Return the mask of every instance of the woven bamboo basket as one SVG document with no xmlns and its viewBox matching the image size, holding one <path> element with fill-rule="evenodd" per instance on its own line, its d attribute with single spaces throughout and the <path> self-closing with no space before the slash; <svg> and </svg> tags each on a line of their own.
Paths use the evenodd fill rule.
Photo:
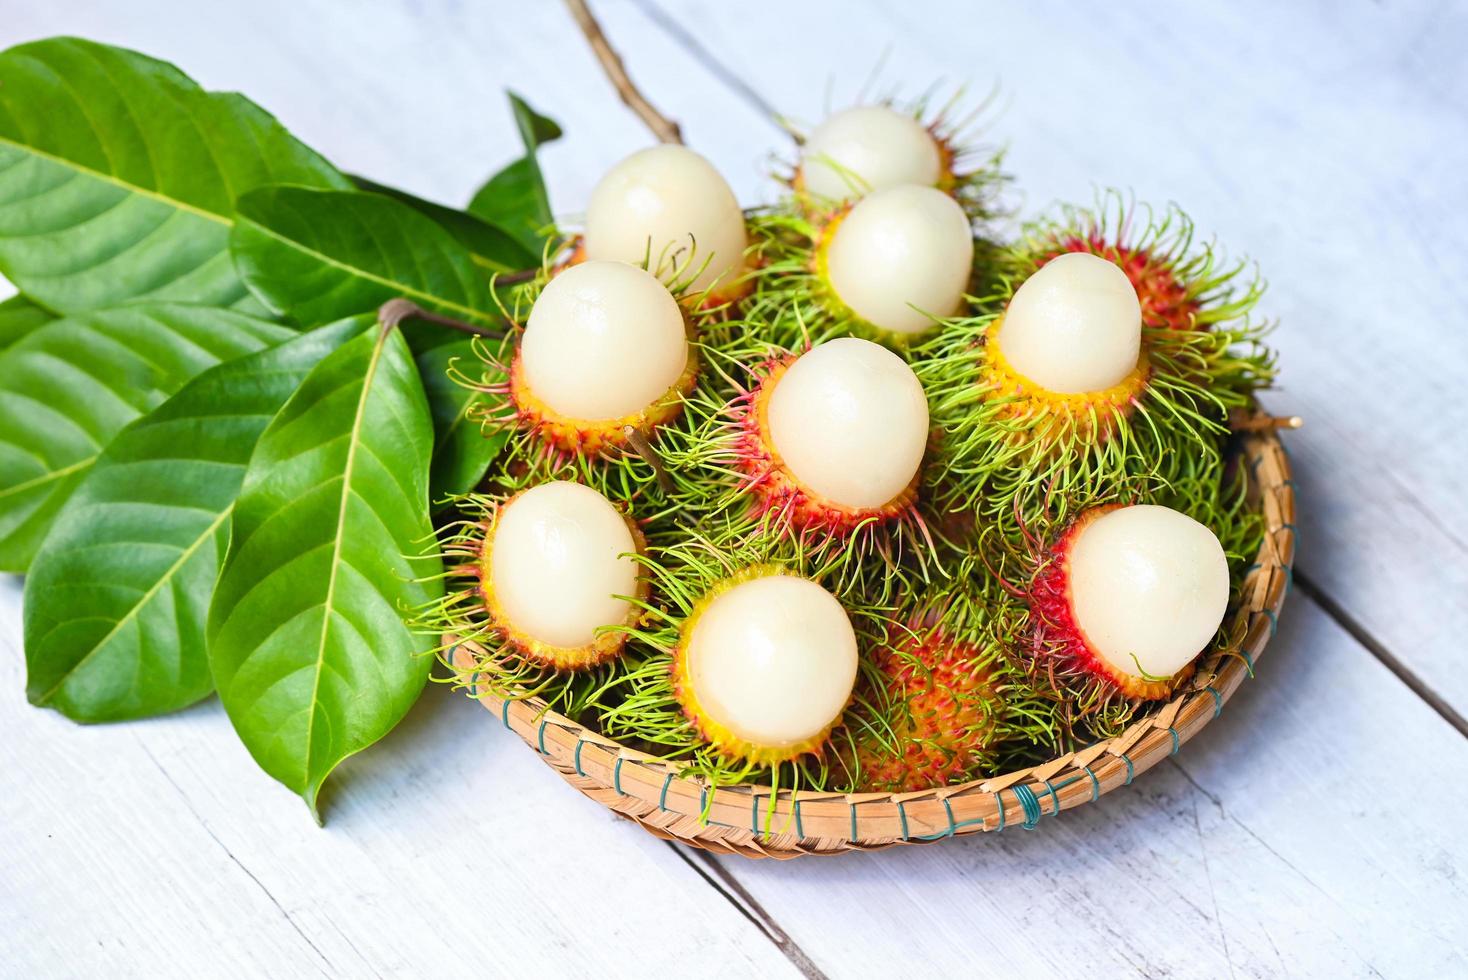
<svg viewBox="0 0 1468 980">
<path fill-rule="evenodd" d="M 1276 627 L 1278 614 L 1290 584 L 1295 545 L 1295 500 L 1288 459 L 1275 432 L 1246 433 L 1241 446 L 1266 523 L 1262 547 L 1245 577 L 1241 600 L 1232 614 L 1234 631 L 1243 638 L 1237 650 L 1218 651 L 1201 661 L 1194 676 L 1176 695 L 1130 725 L 1122 734 L 1037 766 L 967 783 L 906 794 L 777 791 L 750 785 L 712 787 L 703 779 L 680 776 L 680 765 L 627 747 L 553 711 L 537 698 L 504 702 L 476 689 L 472 673 L 459 676 L 468 691 L 577 790 L 659 836 L 715 852 L 784 859 L 809 854 L 832 854 L 938 841 L 957 836 L 1012 827 L 1034 828 L 1043 817 L 1097 800 L 1173 754 L 1217 715 L 1244 679 L 1250 677 Z M 453 664 L 465 671 L 473 670 L 472 650 L 466 645 L 455 648 Z"/>
</svg>

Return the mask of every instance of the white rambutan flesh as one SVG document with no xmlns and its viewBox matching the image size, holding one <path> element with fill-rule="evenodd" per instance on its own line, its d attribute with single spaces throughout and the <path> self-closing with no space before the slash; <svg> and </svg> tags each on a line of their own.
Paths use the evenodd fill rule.
<svg viewBox="0 0 1468 980">
<path fill-rule="evenodd" d="M 593 191 L 587 211 L 584 238 L 586 257 L 593 260 L 611 260 L 646 266 L 661 278 L 691 280 L 689 288 L 696 291 L 731 286 L 743 274 L 746 233 L 743 215 L 730 186 L 710 162 L 697 153 L 681 145 L 666 144 L 635 152 L 608 171 Z"/>
<path fill-rule="evenodd" d="M 1181 513 L 1163 506 L 1138 505 L 1118 508 L 1100 516 L 1081 530 L 1068 555 L 1068 590 L 1073 616 L 1089 647 L 1119 672 L 1136 677 L 1172 677 L 1198 655 L 1214 637 L 1226 612 L 1230 589 L 1227 561 L 1221 543 L 1209 528 Z"/>
<path fill-rule="evenodd" d="M 613 420 L 643 411 L 667 393 L 684 372 L 690 355 L 683 312 L 666 287 L 646 271 L 620 262 L 588 261 L 571 267 L 552 278 L 536 300 L 528 318 L 520 350 L 525 379 L 531 393 L 563 417 L 590 420 Z"/>
<path fill-rule="evenodd" d="M 868 323 L 896 333 L 913 334 L 934 327 L 934 317 L 948 317 L 959 309 L 971 275 L 974 249 L 970 222 L 956 200 L 934 188 L 906 185 L 878 191 L 861 200 L 839 222 L 826 248 L 825 267 L 829 285 L 841 302 Z"/>
<path fill-rule="evenodd" d="M 1120 383 L 1137 368 L 1142 327 L 1141 310 L 1136 291 L 1124 272 L 1115 263 L 1089 253 L 1069 253 L 1052 259 L 1029 277 L 1011 297 L 996 339 L 1003 356 L 1015 371 L 1043 389 L 1058 393 L 1074 394 L 1106 390 Z"/>
<path fill-rule="evenodd" d="M 502 624 L 514 633 L 553 647 L 578 648 L 594 642 L 598 629 L 626 624 L 633 610 L 628 598 L 637 594 L 639 568 L 632 556 L 638 548 L 626 518 L 600 493 L 584 485 L 561 481 L 538 485 L 511 499 L 499 512 L 492 532 L 490 581 L 501 615 L 508 621 Z"/>
<path fill-rule="evenodd" d="M 768 402 L 769 437 L 777 457 L 801 484 L 833 502 L 852 508 L 877 508 L 892 502 L 910 485 L 922 461 L 929 433 L 928 404 L 921 384 L 909 366 L 889 350 L 860 338 L 840 338 L 823 343 L 796 359 L 778 380 Z"/>
<path fill-rule="evenodd" d="M 782 573 L 761 576 L 738 584 L 716 596 L 700 613 L 686 638 L 687 676 L 700 712 L 747 744 L 764 749 L 793 745 L 820 737 L 841 714 L 853 691 L 858 661 L 856 636 L 846 611 L 832 594 L 808 579 Z"/>
<path fill-rule="evenodd" d="M 802 177 L 805 190 L 816 197 L 837 201 L 904 184 L 935 186 L 942 174 L 942 154 L 934 137 L 917 119 L 885 106 L 860 106 L 836 112 L 815 128 L 802 147 Z"/>
</svg>

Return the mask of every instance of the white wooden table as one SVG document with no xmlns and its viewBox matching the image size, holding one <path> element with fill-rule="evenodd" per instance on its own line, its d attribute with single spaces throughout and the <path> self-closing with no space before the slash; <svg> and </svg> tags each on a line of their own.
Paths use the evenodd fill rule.
<svg viewBox="0 0 1468 980">
<path fill-rule="evenodd" d="M 1094 185 L 1132 188 L 1141 199 L 1182 202 L 1205 228 L 1267 269 L 1285 376 L 1269 407 L 1308 418 L 1288 440 L 1297 468 L 1303 539 L 1296 588 L 1266 661 L 1214 726 L 1131 788 L 1025 831 L 871 854 L 782 864 L 711 858 L 660 843 L 576 795 L 473 703 L 432 689 L 397 732 L 341 769 L 319 830 L 296 799 L 255 768 L 214 701 L 157 721 L 86 729 L 24 703 L 19 579 L 0 577 L 0 975 L 16 977 L 622 975 L 1466 976 L 1468 961 L 1468 510 L 1460 502 L 1468 472 L 1468 71 L 1468 5 L 1238 2 L 1182 6 L 1002 4 L 604 0 L 597 9 L 642 86 L 725 171 L 746 204 L 768 195 L 767 158 L 789 148 L 761 104 L 807 120 L 849 99 L 886 49 L 884 78 L 913 92 L 937 78 L 1003 87 L 996 123 L 1030 211 L 1055 198 L 1088 200 Z M 74 32 L 170 58 L 210 87 L 244 90 L 343 168 L 454 203 L 516 151 L 501 88 L 511 85 L 564 124 L 568 137 L 543 155 L 558 211 L 575 213 L 603 168 L 650 138 L 613 97 L 559 4 L 539 2 L 52 0 L 4 5 L 0 44 Z"/>
</svg>

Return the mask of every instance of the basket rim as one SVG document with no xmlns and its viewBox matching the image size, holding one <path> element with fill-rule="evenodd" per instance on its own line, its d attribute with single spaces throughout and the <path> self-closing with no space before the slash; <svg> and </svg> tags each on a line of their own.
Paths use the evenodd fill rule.
<svg viewBox="0 0 1468 980">
<path fill-rule="evenodd" d="M 746 784 L 714 787 L 701 777 L 681 775 L 682 764 L 627 747 L 553 710 L 541 699 L 503 700 L 477 688 L 471 641 L 449 642 L 449 659 L 457 672 L 454 679 L 581 792 L 638 823 L 655 835 L 717 852 L 774 857 L 840 853 L 922 843 L 1015 826 L 1033 829 L 1042 817 L 1097 800 L 1174 753 L 1214 718 L 1246 677 L 1250 677 L 1277 625 L 1279 612 L 1291 584 L 1295 547 L 1295 488 L 1287 455 L 1275 431 L 1241 433 L 1241 457 L 1252 471 L 1266 525 L 1260 551 L 1246 572 L 1232 624 L 1243 636 L 1236 651 L 1218 650 L 1199 663 L 1194 675 L 1175 695 L 1133 722 L 1120 734 L 1035 766 L 961 784 L 907 793 L 842 793 L 782 789 Z"/>
</svg>

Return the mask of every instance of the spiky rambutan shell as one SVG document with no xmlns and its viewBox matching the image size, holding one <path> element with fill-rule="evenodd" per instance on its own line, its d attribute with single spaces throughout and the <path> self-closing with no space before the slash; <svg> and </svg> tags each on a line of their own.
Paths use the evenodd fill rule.
<svg viewBox="0 0 1468 980">
<path fill-rule="evenodd" d="M 1093 208 L 1062 205 L 1054 215 L 1026 224 L 1019 241 L 1008 254 L 1007 274 L 1020 281 L 1059 255 L 1080 252 L 1098 255 L 1118 264 L 1137 290 L 1145 325 L 1155 329 L 1194 330 L 1245 318 L 1255 306 L 1265 287 L 1257 276 L 1246 276 L 1246 261 L 1228 262 L 1212 242 L 1198 242 L 1193 221 L 1174 204 L 1157 213 L 1145 205 L 1137 205 L 1113 190 L 1101 195 Z"/>
<path fill-rule="evenodd" d="M 1017 545 L 1022 525 L 1042 522 L 1054 501 L 1061 505 L 1118 496 L 1148 500 L 1170 487 L 1218 482 L 1230 412 L 1250 406 L 1254 391 L 1273 378 L 1273 357 L 1260 343 L 1260 329 L 1241 322 L 1218 324 L 1208 330 L 1142 329 L 1136 368 L 1103 390 L 1075 394 L 1049 391 L 1016 371 L 996 341 L 1014 292 L 1007 292 L 989 301 L 1001 311 L 952 320 L 920 350 L 914 365 L 929 392 L 935 425 L 940 433 L 924 492 L 938 514 L 977 509 L 980 532 L 996 532 Z"/>
<path fill-rule="evenodd" d="M 873 663 L 882 687 L 872 700 L 884 706 L 885 725 L 856 738 L 857 789 L 862 791 L 913 792 L 956 783 L 980 775 L 991 766 L 995 757 L 994 742 L 1008 705 L 1001 691 L 1002 664 L 991 653 L 953 638 L 937 628 L 901 632 L 873 654 Z"/>
<path fill-rule="evenodd" d="M 682 410 L 684 399 L 693 389 L 698 379 L 698 358 L 691 350 L 685 370 L 665 393 L 644 409 L 618 418 L 593 420 L 570 418 L 556 412 L 537 395 L 526 379 L 521 354 L 517 351 L 507 372 L 507 389 L 517 427 L 542 443 L 548 452 L 584 456 L 598 456 L 626 449 L 629 440 L 628 429 L 648 433 L 676 418 Z"/>
</svg>

